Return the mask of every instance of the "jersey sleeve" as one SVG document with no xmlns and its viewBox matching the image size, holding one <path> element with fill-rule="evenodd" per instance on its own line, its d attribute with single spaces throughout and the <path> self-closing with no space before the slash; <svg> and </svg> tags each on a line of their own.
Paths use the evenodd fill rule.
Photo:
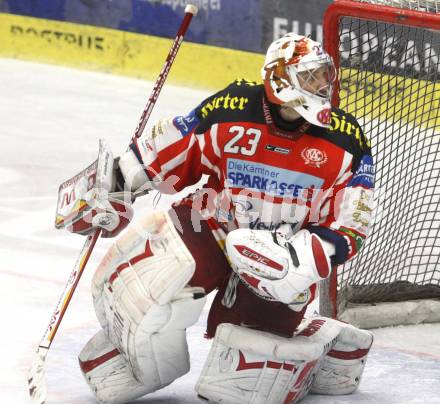
<svg viewBox="0 0 440 404">
<path fill-rule="evenodd" d="M 309 231 L 332 243 L 336 246 L 336 254 L 333 258 L 333 264 L 342 264 L 356 255 L 362 246 L 367 236 L 371 221 L 373 208 L 374 174 L 374 164 L 368 141 L 363 134 L 358 139 L 357 149 L 350 163 L 331 189 L 328 196 L 320 206 L 317 222 L 309 227 Z"/>
<path fill-rule="evenodd" d="M 161 120 L 154 125 L 151 130 L 147 130 L 138 138 L 131 141 L 128 152 L 122 158 L 124 177 L 130 177 L 129 171 L 135 173 L 134 185 L 130 188 L 138 189 L 142 187 L 158 189 L 161 193 L 173 194 L 180 191 L 186 187 L 196 184 L 204 174 L 220 176 L 212 161 L 215 156 L 215 151 L 212 146 L 212 138 L 215 134 L 204 118 L 202 108 L 212 96 L 203 102 L 186 116 L 176 116 L 172 118 Z"/>
</svg>

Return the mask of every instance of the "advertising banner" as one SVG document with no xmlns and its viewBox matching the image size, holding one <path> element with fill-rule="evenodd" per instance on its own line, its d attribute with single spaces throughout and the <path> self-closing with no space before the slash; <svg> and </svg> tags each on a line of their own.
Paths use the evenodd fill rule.
<svg viewBox="0 0 440 404">
<path fill-rule="evenodd" d="M 171 45 L 171 39 L 94 26 L 17 15 L 0 12 L 0 57 L 15 58 L 62 65 L 91 70 L 96 70 L 137 77 L 152 80 L 156 80 Z M 170 72 L 168 82 L 189 86 L 218 90 L 238 78 L 246 78 L 252 80 L 259 80 L 259 74 L 264 58 L 261 54 L 189 42 L 185 40 L 179 52 L 177 60 Z"/>
<path fill-rule="evenodd" d="M 0 12 L 4 12 L 21 15 L 97 26 L 144 34 L 170 38 L 174 37 L 177 27 L 181 20 L 185 6 L 189 3 L 196 5 L 200 9 L 197 17 L 192 23 L 187 36 L 187 41 L 241 50 L 256 52 L 262 51 L 261 45 L 262 29 L 261 2 L 254 0 L 154 0 L 41 0 L 5 0 L 0 2 Z"/>
<path fill-rule="evenodd" d="M 392 75 L 407 77 L 428 79 L 434 82 L 438 80 L 440 64 L 438 63 L 440 55 L 440 33 L 434 30 L 428 31 L 423 31 L 415 27 L 371 21 L 360 20 L 356 18 L 345 17 L 341 19 L 340 49 L 341 67 L 360 67 L 374 71 L 380 70 Z"/>
<path fill-rule="evenodd" d="M 288 32 L 294 32 L 304 35 L 309 35 L 315 40 L 322 42 L 323 38 L 322 24 L 324 12 L 328 6 L 334 0 L 310 0 L 304 1 L 294 0 L 263 0 L 262 14 L 263 18 L 262 24 L 263 24 L 262 30 L 263 34 L 261 40 L 261 51 L 264 51 L 270 43 Z"/>
</svg>

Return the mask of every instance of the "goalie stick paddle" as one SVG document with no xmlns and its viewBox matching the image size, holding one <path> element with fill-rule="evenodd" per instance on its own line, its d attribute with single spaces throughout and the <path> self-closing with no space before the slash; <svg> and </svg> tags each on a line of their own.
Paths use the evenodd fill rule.
<svg viewBox="0 0 440 404">
<path fill-rule="evenodd" d="M 28 383 L 30 395 L 34 404 L 43 404 L 46 402 L 47 392 L 45 380 L 45 362 L 47 354 L 71 299 L 101 231 L 98 227 L 87 239 L 83 247 L 63 292 L 57 305 L 44 335 L 35 354 L 32 366 L 29 372 Z M 150 116 L 165 81 L 179 49 L 193 16 L 197 14 L 197 7 L 193 5 L 187 5 L 185 9 L 185 14 L 162 69 L 155 83 L 151 94 L 142 114 L 134 134 L 133 138 L 140 137 Z"/>
</svg>

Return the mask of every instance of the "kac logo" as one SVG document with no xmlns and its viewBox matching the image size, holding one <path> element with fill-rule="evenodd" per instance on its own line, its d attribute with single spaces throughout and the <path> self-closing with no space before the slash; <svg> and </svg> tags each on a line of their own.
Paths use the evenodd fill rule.
<svg viewBox="0 0 440 404">
<path fill-rule="evenodd" d="M 328 160 L 327 154 L 325 152 L 315 148 L 306 148 L 301 151 L 301 156 L 304 160 L 306 165 L 310 165 L 319 169 L 321 165 L 326 163 Z"/>
<path fill-rule="evenodd" d="M 325 108 L 318 112 L 317 116 L 317 120 L 323 124 L 325 125 L 329 125 L 330 124 L 331 116 L 331 111 L 329 108 Z"/>
</svg>

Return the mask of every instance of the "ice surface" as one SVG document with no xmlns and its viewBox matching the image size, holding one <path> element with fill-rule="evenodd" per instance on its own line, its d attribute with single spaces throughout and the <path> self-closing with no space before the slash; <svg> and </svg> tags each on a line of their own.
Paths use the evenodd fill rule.
<svg viewBox="0 0 440 404">
<path fill-rule="evenodd" d="M 0 363 L 1 386 L 0 397 L 2 403 L 20 404 L 29 402 L 26 377 L 34 353 L 84 241 L 82 237 L 55 230 L 53 225 L 58 185 L 96 159 L 99 138 L 107 138 L 115 154 L 124 151 L 136 125 L 154 83 L 19 61 L 0 59 L 0 291 L 2 323 L 0 345 L 3 357 Z M 311 396 L 304 400 L 304 404 L 368 403 L 383 404 L 424 403 L 440 403 L 440 325 L 420 325 L 375 330 L 375 343 L 369 358 L 360 390 L 355 395 L 341 397 Z M 98 329 L 90 294 L 90 281 L 94 268 L 111 241 L 100 239 L 49 353 L 47 363 L 48 403 L 80 404 L 95 403 L 79 371 L 76 358 L 83 345 Z M 192 365 L 191 372 L 163 390 L 137 401 L 141 403 L 200 403 L 193 388 L 209 348 L 209 342 L 203 338 L 207 306 L 201 319 L 188 333 Z M 188 112 L 209 94 L 199 91 L 166 85 L 150 121 L 166 116 Z M 136 220 L 153 208 L 153 198 L 146 197 L 136 202 Z M 159 206 L 169 204 L 170 198 L 161 197 Z"/>
</svg>

